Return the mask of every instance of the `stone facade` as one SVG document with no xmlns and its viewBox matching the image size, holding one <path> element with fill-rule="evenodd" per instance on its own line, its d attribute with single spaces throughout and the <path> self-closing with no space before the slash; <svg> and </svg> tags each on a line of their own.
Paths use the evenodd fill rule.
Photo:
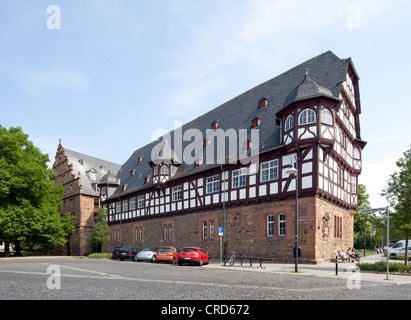
<svg viewBox="0 0 411 320">
<path fill-rule="evenodd" d="M 96 182 L 106 173 L 107 167 L 118 170 L 119 165 L 109 163 L 106 161 L 95 158 L 69 150 L 66 150 L 62 145 L 60 140 L 56 154 L 53 169 L 57 176 L 55 182 L 56 185 L 62 184 L 64 188 L 63 203 L 61 214 L 69 212 L 76 217 L 74 234 L 70 235 L 66 244 L 61 248 L 55 249 L 55 254 L 64 255 L 77 255 L 82 256 L 90 254 L 93 250 L 90 246 L 90 239 L 92 235 L 94 226 L 94 216 L 97 212 L 99 205 L 99 194 Z"/>
<path fill-rule="evenodd" d="M 245 258 L 254 257 L 277 261 L 293 261 L 293 250 L 295 243 L 295 200 L 285 200 L 274 202 L 226 208 L 227 222 L 227 234 L 226 251 L 228 255 L 233 251 Z M 166 245 L 173 245 L 180 249 L 186 246 L 198 246 L 204 248 L 211 256 L 216 258 L 220 256 L 220 238 L 218 234 L 218 227 L 224 227 L 224 210 L 218 209 L 212 211 L 176 216 L 165 219 L 150 219 L 142 220 L 136 223 L 127 223 L 112 226 L 113 233 L 118 233 L 119 237 L 114 241 L 105 244 L 105 251 L 111 251 L 116 246 L 131 246 L 139 248 Z M 346 248 L 352 245 L 352 236 L 353 214 L 317 197 L 299 198 L 298 212 L 299 216 L 299 245 L 302 249 L 301 261 L 314 262 L 318 263 L 330 260 L 334 256 L 336 247 Z M 278 217 L 281 213 L 285 215 L 285 235 L 278 235 Z M 274 216 L 274 236 L 267 236 L 267 217 L 270 215 Z M 172 225 L 172 235 L 171 239 L 164 240 L 164 225 Z M 335 218 L 343 218 L 341 233 L 335 234 Z M 212 220 L 214 234 L 210 237 L 210 224 Z M 203 228 L 205 222 L 206 228 L 206 237 L 203 236 Z M 140 241 L 139 237 L 139 228 L 143 229 Z M 328 220 L 322 218 L 328 216 Z"/>
</svg>

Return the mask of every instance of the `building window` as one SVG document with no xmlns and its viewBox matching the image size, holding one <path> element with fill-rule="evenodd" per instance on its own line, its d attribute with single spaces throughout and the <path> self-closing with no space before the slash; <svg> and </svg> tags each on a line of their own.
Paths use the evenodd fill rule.
<svg viewBox="0 0 411 320">
<path fill-rule="evenodd" d="M 243 143 L 243 151 L 246 151 L 250 149 L 252 145 L 251 141 L 249 140 L 247 140 L 247 141 Z"/>
<path fill-rule="evenodd" d="M 272 215 L 268 215 L 267 218 L 267 236 L 269 237 L 273 237 L 274 235 L 274 216 Z"/>
<path fill-rule="evenodd" d="M 260 100 L 259 103 L 259 109 L 262 109 L 266 107 L 268 103 L 268 100 L 265 98 L 264 98 Z"/>
<path fill-rule="evenodd" d="M 359 160 L 360 160 L 360 152 L 358 148 L 354 148 L 354 155 L 353 153 L 354 159 Z"/>
<path fill-rule="evenodd" d="M 311 124 L 316 122 L 316 117 L 315 112 L 311 109 L 306 109 L 300 114 L 299 119 L 299 125 L 304 125 Z"/>
<path fill-rule="evenodd" d="M 195 167 L 198 167 L 203 164 L 203 160 L 201 159 L 197 159 L 195 162 Z"/>
<path fill-rule="evenodd" d="M 167 165 L 162 165 L 161 167 L 160 174 L 164 175 L 168 175 L 169 173 L 169 169 Z"/>
<path fill-rule="evenodd" d="M 130 210 L 135 210 L 136 208 L 136 198 L 134 197 L 130 199 Z"/>
<path fill-rule="evenodd" d="M 234 188 L 241 187 L 246 185 L 246 170 L 245 168 L 241 168 L 241 169 L 234 170 L 232 173 L 232 187 Z"/>
<path fill-rule="evenodd" d="M 357 177 L 353 176 L 351 178 L 351 193 L 357 193 Z"/>
<path fill-rule="evenodd" d="M 323 109 L 321 112 L 321 121 L 323 124 L 332 125 L 333 123 L 332 116 L 331 112 L 327 109 Z"/>
<path fill-rule="evenodd" d="M 286 120 L 285 125 L 285 131 L 287 131 L 293 128 L 294 126 L 294 117 L 291 115 L 289 115 Z"/>
<path fill-rule="evenodd" d="M 211 124 L 211 129 L 215 130 L 216 129 L 218 128 L 218 123 L 219 122 L 215 121 Z"/>
<path fill-rule="evenodd" d="M 204 139 L 203 145 L 205 149 L 206 148 L 209 146 L 210 146 L 211 142 L 211 140 L 209 139 Z"/>
<path fill-rule="evenodd" d="M 172 200 L 175 201 L 182 200 L 182 186 L 177 186 L 172 188 Z"/>
<path fill-rule="evenodd" d="M 168 238 L 168 225 L 164 225 L 164 240 L 167 240 Z"/>
<path fill-rule="evenodd" d="M 261 178 L 260 176 L 261 182 L 265 182 L 270 180 L 274 180 L 278 178 L 278 160 L 274 160 L 266 162 L 265 162 L 261 164 Z"/>
<path fill-rule="evenodd" d="M 208 177 L 206 181 L 206 192 L 207 194 L 217 192 L 219 191 L 219 176 L 215 176 L 211 177 Z"/>
<path fill-rule="evenodd" d="M 342 218 L 337 216 L 334 216 L 334 237 L 338 238 L 342 238 Z"/>
<path fill-rule="evenodd" d="M 209 236 L 212 240 L 214 237 L 214 220 L 210 220 L 209 223 Z"/>
<path fill-rule="evenodd" d="M 121 202 L 119 201 L 117 202 L 116 203 L 116 213 L 120 213 L 121 211 Z"/>
<path fill-rule="evenodd" d="M 278 219 L 278 235 L 281 236 L 285 236 L 285 230 L 286 232 L 285 225 L 285 214 L 279 214 Z"/>
<path fill-rule="evenodd" d="M 173 227 L 172 229 L 172 224 L 169 224 L 168 226 L 169 230 L 168 234 L 169 232 L 169 240 L 172 240 L 172 231 Z"/>
<path fill-rule="evenodd" d="M 122 203 L 122 212 L 127 212 L 128 210 L 128 200 L 123 200 Z"/>
<path fill-rule="evenodd" d="M 145 206 L 145 202 L 144 195 L 140 195 L 139 197 L 138 195 L 138 200 L 137 205 L 138 209 L 144 208 Z"/>
<path fill-rule="evenodd" d="M 207 221 L 203 221 L 202 224 L 202 237 L 203 239 L 207 238 Z"/>
<path fill-rule="evenodd" d="M 259 126 L 261 122 L 261 119 L 259 118 L 254 118 L 251 123 L 251 128 L 255 128 Z"/>
</svg>

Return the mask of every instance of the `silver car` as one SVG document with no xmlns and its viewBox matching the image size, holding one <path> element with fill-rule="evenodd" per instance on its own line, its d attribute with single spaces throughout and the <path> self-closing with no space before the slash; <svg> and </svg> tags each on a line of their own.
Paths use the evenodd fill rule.
<svg viewBox="0 0 411 320">
<path fill-rule="evenodd" d="M 155 262 L 156 260 L 157 248 L 144 248 L 136 254 L 135 259 L 135 261 L 139 262 L 142 261 L 146 261 Z"/>
</svg>

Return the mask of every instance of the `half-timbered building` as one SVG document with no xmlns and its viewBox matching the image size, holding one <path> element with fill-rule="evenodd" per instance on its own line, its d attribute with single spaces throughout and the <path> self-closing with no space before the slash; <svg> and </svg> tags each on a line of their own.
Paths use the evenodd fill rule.
<svg viewBox="0 0 411 320">
<path fill-rule="evenodd" d="M 280 75 L 240 95 L 151 143 L 136 150 L 124 164 L 117 175 L 108 172 L 98 184 L 102 202 L 108 212 L 108 222 L 112 229 L 112 240 L 105 245 L 107 251 L 119 245 L 140 247 L 165 245 L 184 246 L 200 246 L 217 258 L 220 253 L 220 239 L 218 228 L 224 227 L 223 243 L 227 254 L 234 251 L 245 257 L 261 257 L 281 261 L 293 260 L 295 222 L 299 225 L 298 237 L 304 261 L 322 262 L 333 258 L 336 248 L 351 246 L 353 241 L 353 220 L 358 198 L 358 177 L 361 172 L 361 153 L 366 143 L 361 139 L 359 118 L 361 111 L 358 76 L 351 59 L 341 59 L 329 51 L 303 63 Z M 291 162 L 298 170 L 298 179 L 286 173 Z M 298 195 L 299 220 L 295 221 L 295 199 Z"/>
</svg>

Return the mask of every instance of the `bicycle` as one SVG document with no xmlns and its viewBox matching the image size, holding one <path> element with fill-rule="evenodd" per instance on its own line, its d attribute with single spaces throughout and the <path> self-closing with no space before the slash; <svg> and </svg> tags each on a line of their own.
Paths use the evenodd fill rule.
<svg viewBox="0 0 411 320">
<path fill-rule="evenodd" d="M 230 257 L 228 266 L 234 266 L 235 261 L 235 257 L 236 253 L 237 252 L 231 251 L 232 255 Z"/>
</svg>

